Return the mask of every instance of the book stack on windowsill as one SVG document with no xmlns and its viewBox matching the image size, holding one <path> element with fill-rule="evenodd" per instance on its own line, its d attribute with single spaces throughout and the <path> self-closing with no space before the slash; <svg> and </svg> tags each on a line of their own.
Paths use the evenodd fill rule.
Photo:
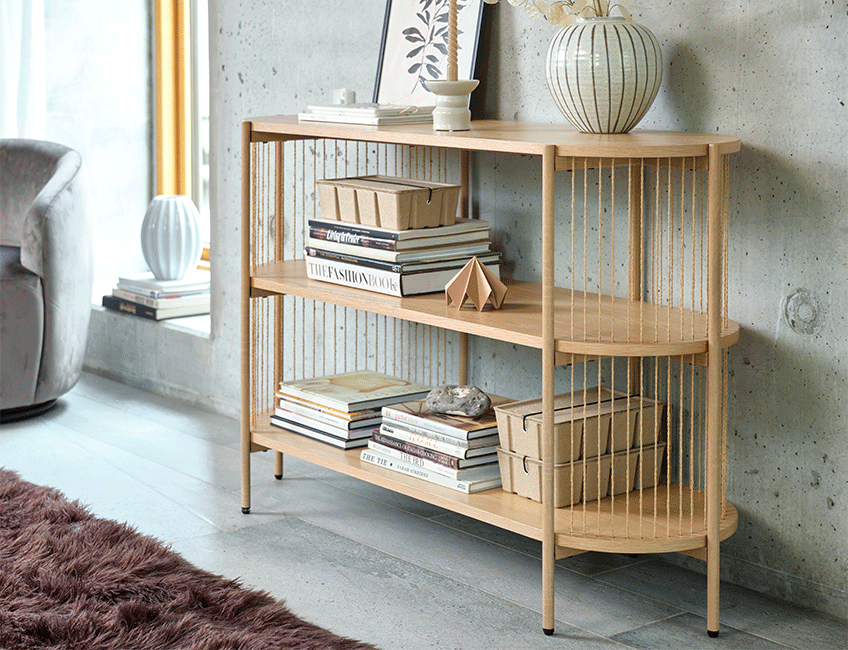
<svg viewBox="0 0 848 650">
<path fill-rule="evenodd" d="M 405 296 L 444 291 L 445 286 L 474 256 L 500 279 L 500 253 L 491 250 L 489 222 L 458 218 L 450 225 L 402 230 L 394 230 L 339 221 L 316 219 L 310 220 L 308 245 L 305 249 L 307 273 L 309 278 L 397 296 Z"/>
<path fill-rule="evenodd" d="M 501 477 L 496 452 L 499 442 L 494 406 L 509 403 L 508 399 L 490 395 L 493 407 L 478 418 L 439 414 L 428 411 L 424 400 L 415 400 L 382 408 L 383 421 L 379 431 L 373 435 L 366 449 L 361 452 L 361 459 L 366 462 L 397 471 L 468 494 L 501 486 Z"/>
<path fill-rule="evenodd" d="M 102 296 L 102 306 L 111 310 L 153 320 L 159 320 L 204 314 L 208 314 L 210 310 L 210 272 L 202 270 L 191 270 L 180 280 L 158 280 L 151 272 L 120 277 L 111 295 Z"/>
<path fill-rule="evenodd" d="M 381 407 L 425 396 L 431 387 L 365 370 L 281 383 L 279 391 L 274 395 L 278 399 L 270 424 L 343 449 L 367 446 L 369 437 L 378 431 L 382 420 Z"/>
</svg>

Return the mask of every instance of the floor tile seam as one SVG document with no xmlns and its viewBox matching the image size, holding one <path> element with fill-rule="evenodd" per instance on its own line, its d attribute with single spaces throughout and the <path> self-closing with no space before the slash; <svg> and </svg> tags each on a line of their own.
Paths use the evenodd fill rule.
<svg viewBox="0 0 848 650">
<path fill-rule="evenodd" d="M 215 528 L 217 532 L 227 532 L 210 519 L 196 510 L 175 499 L 160 488 L 154 483 L 144 480 L 143 477 L 133 476 L 120 465 L 100 454 L 96 454 L 100 461 L 107 464 L 115 470 L 132 480 L 137 481 L 172 504 L 196 517 Z M 51 424 L 86 437 L 99 445 L 106 446 L 134 457 L 143 459 L 169 471 L 177 473 L 187 478 L 215 489 L 225 492 L 229 491 L 214 484 L 186 473 L 180 470 L 160 462 L 154 459 L 141 456 L 133 452 L 90 436 L 83 432 L 57 421 L 51 421 Z M 89 453 L 93 453 L 75 440 L 65 438 L 66 442 L 72 444 Z"/>
<path fill-rule="evenodd" d="M 600 578 L 625 570 L 637 568 L 649 562 L 649 557 L 646 556 L 633 562 L 632 563 L 616 567 L 612 567 L 605 569 L 601 569 L 592 573 L 589 577 L 601 579 Z M 586 574 L 581 574 L 582 575 L 588 575 Z"/>
<path fill-rule="evenodd" d="M 541 619 L 542 614 L 540 610 L 505 597 L 500 594 L 466 582 L 449 573 L 442 572 L 435 568 L 419 563 L 413 558 L 406 558 L 359 540 L 326 528 L 316 523 L 292 516 L 305 524 L 315 527 L 340 538 L 369 549 L 381 555 L 418 569 L 442 580 L 446 580 L 512 605 L 526 611 L 533 612 Z M 565 619 L 557 618 L 554 622 L 567 626 L 571 629 L 590 635 L 599 640 L 611 641 L 624 648 L 632 648 L 634 647 L 614 639 L 608 635 L 604 635 L 580 626 Z M 506 547 L 502 547 L 512 552 L 518 552 Z M 676 616 L 687 612 L 681 611 Z M 420 518 L 429 520 L 426 516 Z M 564 567 L 555 567 L 559 570 Z"/>
<path fill-rule="evenodd" d="M 764 636 L 760 633 L 752 632 L 724 623 L 720 623 L 720 636 L 730 630 L 745 636 L 750 636 L 775 645 L 788 650 L 802 650 L 795 646 L 787 645 L 786 643 Z M 635 631 L 651 626 L 660 624 L 687 615 L 696 617 L 704 621 L 706 630 L 706 617 L 695 612 L 682 610 L 675 614 L 638 625 L 630 629 L 617 633 L 611 637 L 614 641 L 616 636 L 629 634 Z"/>
<path fill-rule="evenodd" d="M 135 419 L 161 427 L 182 436 L 189 436 L 197 440 L 205 442 L 210 442 L 206 437 L 196 436 L 177 427 L 171 424 L 167 424 L 143 414 L 137 413 L 132 413 L 131 416 Z M 113 403 L 115 402 L 104 399 L 98 399 L 96 394 L 77 393 L 73 395 L 74 399 L 81 399 L 99 405 L 106 406 L 120 412 L 124 412 Z M 197 410 L 203 412 L 203 410 L 197 407 L 173 398 L 163 398 L 161 399 L 171 399 L 179 402 L 183 405 Z M 238 430 L 239 422 L 233 421 L 234 430 Z M 154 395 L 154 394 L 135 389 L 146 395 Z M 225 447 L 227 446 L 217 443 L 210 443 Z M 150 405 L 156 408 L 161 408 L 156 405 Z M 215 414 L 210 411 L 209 414 Z M 186 416 L 193 418 L 195 416 Z"/>
<path fill-rule="evenodd" d="M 691 615 L 693 613 L 681 610 L 679 612 L 655 619 L 655 620 L 645 622 L 623 631 L 618 632 L 610 637 L 613 640 L 618 640 L 617 637 L 624 635 L 632 634 L 634 632 L 653 626 L 662 624 L 685 615 Z M 694 615 L 702 618 L 704 618 L 696 614 Z"/>
<path fill-rule="evenodd" d="M 160 467 L 207 486 L 232 494 L 238 493 L 222 487 L 216 483 L 211 482 L 183 471 L 178 468 L 160 461 L 156 456 L 145 456 L 126 448 L 97 438 L 75 427 L 70 426 L 58 420 L 51 420 L 50 425 L 57 426 L 85 437 L 94 443 L 118 451 L 154 464 Z M 96 454 L 99 458 L 117 469 L 121 469 L 118 465 L 105 459 L 101 454 Z M 90 453 L 97 453 L 86 449 L 80 444 L 72 440 L 67 441 Z M 227 448 L 223 445 L 205 440 L 203 442 L 210 445 Z M 149 487 L 154 487 L 138 478 L 133 477 Z M 178 432 L 182 435 L 189 435 L 184 433 Z M 126 471 L 121 471 L 129 476 Z"/>
</svg>

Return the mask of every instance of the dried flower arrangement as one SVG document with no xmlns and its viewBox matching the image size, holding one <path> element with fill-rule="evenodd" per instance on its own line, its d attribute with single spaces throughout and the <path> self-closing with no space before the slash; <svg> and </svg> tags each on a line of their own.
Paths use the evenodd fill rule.
<svg viewBox="0 0 848 650">
<path fill-rule="evenodd" d="M 607 17 L 611 16 L 611 10 L 616 9 L 628 22 L 632 22 L 632 18 L 625 5 L 629 5 L 629 0 L 623 0 L 623 2 L 610 2 L 606 0 L 556 0 L 549 2 L 542 0 L 507 0 L 512 6 L 524 6 L 525 13 L 532 21 L 543 17 L 553 25 L 563 27 L 573 24 L 579 18 Z M 483 0 L 488 4 L 496 4 L 499 0 Z"/>
</svg>

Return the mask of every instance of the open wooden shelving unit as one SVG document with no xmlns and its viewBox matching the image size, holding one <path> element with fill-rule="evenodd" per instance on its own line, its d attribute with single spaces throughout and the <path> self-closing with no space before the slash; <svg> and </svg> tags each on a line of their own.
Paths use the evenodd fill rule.
<svg viewBox="0 0 848 650">
<path fill-rule="evenodd" d="M 737 530 L 737 511 L 726 499 L 726 349 L 739 339 L 739 326 L 727 317 L 728 157 L 740 149 L 739 139 L 720 135 L 644 132 L 621 135 L 580 134 L 566 127 L 493 121 L 473 122 L 470 132 L 433 132 L 431 124 L 378 127 L 298 122 L 293 116 L 247 119 L 242 126 L 242 507 L 250 509 L 250 452 L 274 449 L 277 475 L 282 476 L 282 456 L 288 454 L 543 542 L 543 630 L 553 631 L 554 559 L 589 550 L 626 553 L 681 552 L 708 561 L 708 631 L 718 633 L 718 563 L 720 542 Z M 308 219 L 316 215 L 313 185 L 315 179 L 367 173 L 381 173 L 462 183 L 462 214 L 469 214 L 469 172 L 473 153 L 532 156 L 542 164 L 538 224 L 543 250 L 541 278 L 536 282 L 507 280 L 509 290 L 502 310 L 480 311 L 448 307 L 443 293 L 399 298 L 307 279 L 303 254 Z M 468 382 L 468 335 L 542 350 L 539 387 L 543 405 L 542 504 L 498 489 L 467 495 L 359 461 L 360 450 L 343 451 L 269 425 L 278 381 L 344 371 L 352 353 L 352 363 L 431 384 Z M 659 485 L 565 508 L 553 508 L 553 420 L 554 374 L 557 366 L 571 366 L 572 389 L 611 382 L 635 395 L 646 395 L 666 401 L 664 473 Z M 555 246 L 570 248 L 573 277 L 557 276 Z M 364 360 L 347 349 L 350 339 L 363 339 Z M 455 372 L 446 367 L 447 348 L 459 358 Z M 588 281 L 587 258 L 599 268 Z M 557 193 L 557 178 L 567 178 Z"/>
</svg>

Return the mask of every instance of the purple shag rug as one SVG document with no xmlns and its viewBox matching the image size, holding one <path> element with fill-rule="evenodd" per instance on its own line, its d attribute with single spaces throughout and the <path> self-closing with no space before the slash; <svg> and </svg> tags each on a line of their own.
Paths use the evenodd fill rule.
<svg viewBox="0 0 848 650">
<path fill-rule="evenodd" d="M 58 490 L 25 482 L 15 473 L 0 467 L 0 648 L 7 650 L 39 649 L 120 650 L 208 649 L 271 650 L 376 650 L 370 645 L 347 639 L 300 619 L 267 593 L 244 589 L 239 583 L 201 571 L 151 537 L 140 534 L 127 525 L 93 516 L 86 507 L 66 499 Z"/>
</svg>

